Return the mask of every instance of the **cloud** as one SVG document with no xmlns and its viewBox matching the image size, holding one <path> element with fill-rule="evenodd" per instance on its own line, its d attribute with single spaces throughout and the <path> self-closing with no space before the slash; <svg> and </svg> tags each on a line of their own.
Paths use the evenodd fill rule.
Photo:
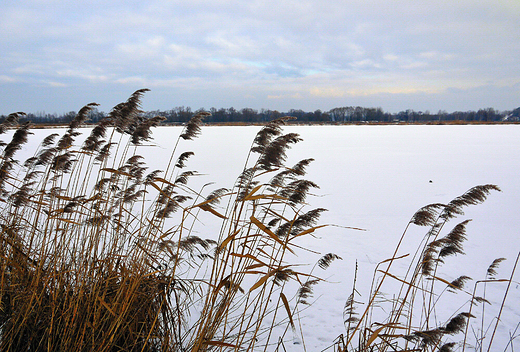
<svg viewBox="0 0 520 352">
<path fill-rule="evenodd" d="M 108 81 L 109 78 L 110 77 L 102 74 L 97 74 L 94 72 L 92 72 L 96 70 L 89 70 L 88 68 L 84 69 L 78 69 L 66 68 L 68 69 L 58 70 L 55 73 L 59 76 L 70 78 L 77 78 L 88 81 L 93 82 L 97 82 L 102 83 Z"/>
<path fill-rule="evenodd" d="M 118 78 L 118 79 L 114 81 L 119 84 L 128 85 L 134 85 L 143 86 L 148 86 L 150 82 L 149 82 L 143 77 L 136 76 L 132 76 L 130 77 Z"/>
<path fill-rule="evenodd" d="M 273 95 L 267 95 L 267 99 L 273 100 L 277 100 L 292 99 L 301 99 L 304 97 L 299 93 L 295 93 L 291 94 Z"/>
<path fill-rule="evenodd" d="M 448 53 L 444 53 L 437 51 L 429 51 L 425 52 L 421 52 L 417 55 L 420 57 L 431 61 L 447 61 L 452 60 L 456 58 L 456 55 Z"/>
<path fill-rule="evenodd" d="M 139 42 L 128 42 L 116 45 L 116 49 L 123 55 L 127 55 L 133 60 L 146 60 L 155 58 L 161 54 L 165 48 L 166 44 L 165 38 L 161 36 L 155 36 Z"/>
<path fill-rule="evenodd" d="M 329 98 L 332 97 L 334 98 L 343 97 L 346 95 L 346 92 L 340 89 L 336 88 L 316 88 L 318 87 L 310 89 L 310 94 L 314 96 Z"/>
<path fill-rule="evenodd" d="M 59 88 L 63 88 L 68 87 L 68 85 L 61 82 L 47 82 L 47 84 L 51 87 Z"/>
<path fill-rule="evenodd" d="M 0 83 L 11 83 L 16 82 L 16 79 L 12 77 L 5 75 L 0 75 Z"/>
<path fill-rule="evenodd" d="M 516 31 L 520 10 L 520 3 L 505 0 L 459 1 L 450 3 L 440 0 L 423 1 L 397 0 L 390 2 L 381 0 L 321 1 L 315 0 L 189 1 L 106 1 L 22 0 L 1 2 L 0 7 L 0 81 L 2 87 L 19 82 L 28 91 L 45 81 L 76 88 L 68 94 L 84 93 L 97 94 L 105 85 L 126 93 L 145 86 L 159 88 L 165 97 L 168 89 L 180 100 L 192 101 L 203 94 L 205 100 L 246 107 L 253 103 L 270 109 L 269 104 L 299 101 L 319 109 L 319 104 L 343 104 L 342 99 L 382 98 L 384 94 L 403 97 L 403 110 L 414 94 L 424 94 L 441 106 L 437 93 L 456 88 L 476 95 L 471 89 L 512 86 L 520 81 L 520 70 L 515 53 L 520 51 L 520 32 Z M 0 106 L 7 108 L 17 98 L 5 88 Z M 510 94 L 499 97 L 491 93 L 499 104 L 517 104 Z M 66 102 L 62 97 L 36 97 L 41 101 Z M 467 98 L 468 105 L 476 106 L 480 101 Z M 109 89 L 106 94 L 116 94 Z"/>
</svg>

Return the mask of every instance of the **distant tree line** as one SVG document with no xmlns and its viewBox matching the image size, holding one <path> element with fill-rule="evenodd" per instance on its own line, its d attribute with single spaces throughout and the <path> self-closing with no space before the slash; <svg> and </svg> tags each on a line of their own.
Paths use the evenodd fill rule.
<svg viewBox="0 0 520 352">
<path fill-rule="evenodd" d="M 370 108 L 355 106 L 338 107 L 327 111 L 317 110 L 310 112 L 299 109 L 292 109 L 286 112 L 266 109 L 257 110 L 249 108 L 245 108 L 238 110 L 232 107 L 228 108 L 212 108 L 208 110 L 203 109 L 193 110 L 189 107 L 180 106 L 172 109 L 163 111 L 159 110 L 142 112 L 144 116 L 151 117 L 159 115 L 165 117 L 167 123 L 178 124 L 188 122 L 197 112 L 206 111 L 212 114 L 204 120 L 208 123 L 262 123 L 281 116 L 294 116 L 298 122 L 307 123 L 315 122 L 328 123 L 396 123 L 401 122 L 412 123 L 435 122 L 485 122 L 520 121 L 520 107 L 510 111 L 499 111 L 492 108 L 479 109 L 478 111 L 457 111 L 449 113 L 443 110 L 433 113 L 426 111 L 415 111 L 410 109 L 394 113 L 385 112 L 382 108 Z M 65 124 L 70 122 L 77 113 L 72 111 L 64 114 L 51 114 L 43 112 L 30 113 L 26 115 L 25 120 L 37 124 Z M 108 114 L 107 113 L 94 109 L 90 112 L 89 121 L 94 123 Z M 0 115 L 0 122 L 4 119 L 6 115 Z"/>
</svg>

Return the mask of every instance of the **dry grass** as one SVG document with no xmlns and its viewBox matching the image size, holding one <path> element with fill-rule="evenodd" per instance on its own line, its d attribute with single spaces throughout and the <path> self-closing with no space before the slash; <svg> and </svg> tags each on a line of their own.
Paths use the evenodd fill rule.
<svg viewBox="0 0 520 352">
<path fill-rule="evenodd" d="M 358 295 L 355 281 L 353 290 L 345 305 L 344 313 L 346 333 L 340 336 L 332 348 L 337 352 L 352 351 L 459 351 L 472 350 L 477 351 L 508 350 L 507 346 L 494 346 L 493 341 L 497 327 L 501 323 L 500 318 L 515 273 L 518 256 L 509 278 L 501 279 L 495 277 L 497 268 L 504 258 L 497 259 L 489 266 L 486 279 L 475 281 L 473 292 L 464 289 L 471 277 L 460 275 L 454 280 L 448 280 L 438 273 L 451 256 L 464 254 L 463 245 L 466 239 L 466 227 L 470 220 L 461 221 L 444 235 L 443 231 L 450 221 L 463 214 L 463 209 L 468 206 L 482 203 L 492 191 L 501 191 L 497 186 L 489 184 L 475 187 L 446 204 L 430 204 L 418 210 L 413 216 L 401 237 L 392 257 L 381 262 L 376 266 L 368 300 L 361 311 L 361 302 L 356 301 Z M 477 286 L 484 284 L 500 285 L 508 283 L 503 292 L 503 299 L 497 316 L 493 318 L 491 326 L 485 326 L 484 313 L 490 302 L 483 296 L 477 296 Z M 398 254 L 409 229 L 413 225 L 427 227 L 426 234 L 416 252 L 411 254 Z M 463 305 L 450 316 L 441 316 L 447 311 L 442 306 L 457 300 L 454 295 L 462 295 Z M 473 323 L 474 313 L 477 309 L 482 311 L 481 320 Z M 511 348 L 517 334 L 512 334 L 508 340 Z M 400 262 L 400 268 L 395 268 L 395 262 Z"/>
<path fill-rule="evenodd" d="M 30 131 L 28 124 L 16 125 L 21 113 L 10 114 L 0 126 L 0 134 L 17 126 L 10 142 L 4 143 L 0 163 L 0 273 L 0 351 L 157 351 L 284 350 L 285 333 L 298 330 L 297 313 L 320 279 L 291 263 L 300 237 L 310 235 L 323 226 L 317 222 L 324 209 L 307 209 L 306 196 L 317 184 L 303 178 L 312 159 L 306 159 L 289 168 L 285 163 L 287 150 L 301 139 L 295 133 L 284 134 L 281 127 L 291 118 L 280 118 L 262 126 L 253 143 L 243 171 L 230 189 L 192 190 L 188 180 L 197 173 L 185 170 L 192 152 L 178 150 L 198 135 L 205 113 L 197 114 L 183 129 L 163 170 L 148 170 L 140 153 L 143 143 L 151 140 L 151 129 L 162 121 L 161 117 L 143 119 L 139 102 L 146 90 L 138 90 L 126 101 L 114 107 L 108 116 L 93 127 L 82 143 L 77 143 L 79 126 L 85 123 L 88 113 L 97 104 L 90 104 L 81 109 L 63 135 L 52 134 L 43 140 L 33 156 L 22 163 L 15 160 L 16 153 L 27 141 Z M 397 255 L 406 230 L 392 258 L 380 263 L 375 274 L 369 301 L 362 313 L 356 311 L 355 284 L 344 310 L 347 333 L 332 347 L 336 350 L 384 351 L 452 350 L 453 342 L 443 342 L 445 336 L 463 332 L 471 312 L 460 313 L 444 324 L 438 325 L 434 310 L 438 303 L 437 287 L 463 292 L 464 276 L 450 283 L 435 274 L 445 257 L 462 252 L 466 221 L 459 224 L 445 236 L 439 235 L 449 220 L 462 213 L 462 207 L 482 202 L 495 185 L 478 186 L 447 204 L 433 204 L 420 209 L 409 223 L 429 227 L 427 234 L 404 277 L 391 273 L 392 263 L 405 257 Z M 389 302 L 390 312 L 386 321 L 376 325 L 371 319 L 384 283 L 393 279 L 402 285 Z M 203 213 L 217 218 L 221 224 L 219 232 L 210 239 L 200 238 L 195 230 Z M 338 256 L 331 253 L 322 257 L 314 267 L 327 268 Z M 485 299 L 469 294 L 471 304 Z M 490 266 L 489 275 L 494 276 L 498 261 Z"/>
<path fill-rule="evenodd" d="M 81 109 L 62 136 L 53 134 L 43 140 L 33 157 L 21 164 L 14 160 L 16 151 L 22 147 L 30 133 L 28 123 L 18 127 L 10 142 L 4 145 L 0 168 L 1 213 L 0 262 L 1 267 L 0 292 L 0 351 L 156 351 L 263 350 L 277 344 L 280 337 L 271 335 L 273 326 L 283 324 L 295 329 L 292 315 L 297 304 L 295 296 L 283 293 L 286 282 L 293 281 L 308 294 L 311 282 L 319 280 L 309 273 L 300 272 L 289 263 L 297 237 L 308 235 L 320 228 L 315 224 L 323 209 L 305 210 L 306 192 L 317 185 L 302 178 L 310 158 L 290 168 L 285 166 L 286 150 L 301 139 L 295 134 L 283 134 L 281 127 L 288 118 L 272 121 L 262 128 L 253 143 L 247 165 L 231 189 L 217 189 L 205 195 L 190 188 L 187 181 L 196 173 L 183 170 L 193 152 L 178 152 L 179 145 L 198 136 L 205 113 L 197 114 L 183 129 L 163 170 L 148 171 L 139 153 L 140 145 L 151 138 L 151 129 L 163 120 L 160 116 L 143 120 L 139 107 L 141 97 L 146 90 L 139 90 L 95 126 L 81 145 L 77 145 L 78 130 L 95 104 L 90 104 Z M 204 239 L 196 236 L 194 232 L 201 210 L 221 220 L 220 232 L 216 238 Z M 20 113 L 10 115 L 0 127 L 2 132 L 15 125 Z M 322 267 L 336 258 L 327 257 Z"/>
</svg>

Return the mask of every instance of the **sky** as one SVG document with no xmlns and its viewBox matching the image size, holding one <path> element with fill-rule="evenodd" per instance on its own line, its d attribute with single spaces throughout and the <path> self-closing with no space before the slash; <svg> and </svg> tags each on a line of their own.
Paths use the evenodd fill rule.
<svg viewBox="0 0 520 352">
<path fill-rule="evenodd" d="M 492 107 L 501 111 L 520 107 L 520 0 L 210 0 L 110 0 L 1 0 L 0 5 L 0 115 L 17 111 L 59 113 L 74 111 L 91 102 L 100 103 L 99 110 L 108 112 L 113 106 L 125 100 L 137 89 L 150 88 L 143 99 L 143 110 L 166 110 L 179 106 L 198 108 L 224 107 L 284 110 L 294 109 L 327 111 L 340 106 L 380 107 L 389 112 L 411 109 L 418 111 L 464 111 Z"/>
</svg>

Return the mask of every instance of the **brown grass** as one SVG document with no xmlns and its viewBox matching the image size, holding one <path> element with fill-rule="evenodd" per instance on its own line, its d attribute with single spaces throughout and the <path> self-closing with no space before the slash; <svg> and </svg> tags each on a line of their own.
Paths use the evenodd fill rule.
<svg viewBox="0 0 520 352">
<path fill-rule="evenodd" d="M 135 91 L 126 102 L 119 104 L 78 143 L 79 127 L 85 123 L 89 111 L 97 104 L 89 104 L 80 110 L 63 135 L 52 134 L 43 140 L 33 156 L 21 164 L 14 159 L 31 134 L 29 124 L 18 125 L 9 143 L 3 143 L 0 164 L 0 351 L 215 351 L 284 350 L 285 333 L 299 329 L 298 312 L 307 302 L 320 279 L 292 263 L 300 237 L 311 235 L 324 226 L 317 222 L 324 209 L 307 209 L 307 193 L 318 185 L 303 178 L 312 159 L 306 159 L 289 168 L 285 163 L 288 149 L 301 140 L 295 133 L 283 134 L 282 126 L 292 119 L 285 117 L 269 122 L 261 128 L 253 142 L 244 170 L 230 189 L 192 190 L 188 181 L 197 174 L 185 169 L 193 152 L 178 150 L 199 134 L 205 113 L 197 114 L 183 129 L 163 170 L 148 170 L 140 153 L 151 138 L 151 130 L 162 121 L 162 117 L 142 118 L 140 100 L 147 89 Z M 469 278 L 462 276 L 451 282 L 437 275 L 437 268 L 451 255 L 462 253 L 467 220 L 458 224 L 445 236 L 440 236 L 444 226 L 468 205 L 481 203 L 496 186 L 486 185 L 476 187 L 447 204 L 434 204 L 421 208 L 411 219 L 409 225 L 425 226 L 428 230 L 422 245 L 412 259 L 408 271 L 403 275 L 391 271 L 393 263 L 409 257 L 398 253 L 408 229 L 403 234 L 393 256 L 378 265 L 367 304 L 362 310 L 357 307 L 355 282 L 344 309 L 346 332 L 332 347 L 336 351 L 385 351 L 452 350 L 455 345 L 445 337 L 465 332 L 471 310 L 457 314 L 440 324 L 435 314 L 440 295 L 447 289 L 469 295 L 472 304 L 486 301 L 462 289 Z M 384 322 L 376 323 L 371 320 L 387 281 L 399 282 L 399 290 L 387 301 L 389 314 Z M 198 237 L 196 230 L 202 216 L 216 217 L 221 223 L 219 233 L 208 239 Z M 23 113 L 13 113 L 0 126 L 0 134 L 14 127 Z M 329 252 L 314 267 L 327 268 L 338 256 Z M 489 275 L 494 276 L 501 259 L 490 265 Z"/>
<path fill-rule="evenodd" d="M 193 152 L 178 152 L 179 145 L 198 136 L 205 114 L 197 114 L 182 130 L 164 170 L 148 171 L 139 152 L 143 143 L 151 139 L 151 129 L 163 120 L 160 116 L 144 120 L 139 109 L 141 96 L 148 90 L 139 90 L 95 126 L 81 144 L 77 145 L 78 127 L 84 124 L 88 113 L 96 104 L 90 104 L 81 109 L 62 136 L 54 134 L 44 139 L 32 158 L 21 164 L 14 160 L 15 154 L 26 142 L 30 132 L 28 123 L 18 127 L 9 143 L 4 145 L 0 168 L 1 211 L 0 262 L 0 351 L 188 351 L 265 349 L 283 340 L 283 336 L 272 336 L 272 327 L 283 324 L 294 328 L 293 313 L 299 303 L 283 290 L 287 282 L 292 280 L 309 295 L 310 283 L 320 281 L 309 273 L 301 272 L 290 264 L 296 238 L 313 233 L 321 210 L 304 211 L 307 191 L 316 185 L 301 178 L 309 159 L 291 168 L 285 166 L 286 149 L 300 140 L 296 134 L 283 134 L 281 127 L 288 119 L 283 118 L 270 122 L 260 130 L 248 158 L 248 164 L 231 189 L 217 189 L 206 195 L 189 187 L 188 182 L 196 173 L 184 170 Z M 221 220 L 221 229 L 215 238 L 202 239 L 193 232 L 202 211 Z M 22 113 L 13 114 L 0 126 L 3 132 L 15 125 Z"/>
<path fill-rule="evenodd" d="M 508 279 L 495 278 L 497 267 L 505 258 L 496 259 L 489 267 L 486 280 L 475 281 L 473 293 L 464 288 L 472 279 L 464 274 L 453 280 L 448 280 L 439 274 L 439 268 L 448 262 L 450 256 L 464 254 L 463 245 L 466 239 L 466 226 L 470 220 L 465 220 L 455 225 L 445 236 L 441 234 L 450 221 L 462 214 L 465 207 L 482 203 L 492 191 L 501 191 L 497 186 L 488 184 L 474 187 L 446 204 L 430 204 L 420 209 L 413 215 L 398 244 L 392 257 L 381 262 L 377 265 L 366 305 L 361 313 L 356 305 L 357 290 L 354 281 L 354 288 L 346 303 L 344 312 L 346 331 L 331 348 L 335 351 L 436 351 L 474 350 L 485 351 L 494 350 L 493 340 L 500 318 L 516 269 L 516 262 Z M 493 331 L 487 335 L 484 317 L 485 305 L 490 303 L 487 299 L 476 295 L 477 287 L 482 284 L 496 284 L 507 283 L 499 311 L 494 321 Z M 411 259 L 409 254 L 399 254 L 399 250 L 411 225 L 423 226 L 427 229 L 421 245 Z M 466 303 L 449 317 L 438 316 L 441 306 L 454 300 L 453 294 L 462 295 Z M 406 271 L 393 268 L 393 264 L 409 259 Z M 475 308 L 481 309 L 481 321 L 473 321 Z M 385 311 L 383 320 L 376 320 L 375 311 Z M 516 337 L 513 333 L 508 340 L 511 344 Z M 506 351 L 506 346 L 497 346 Z M 478 336 L 469 336 L 478 332 Z"/>
</svg>

